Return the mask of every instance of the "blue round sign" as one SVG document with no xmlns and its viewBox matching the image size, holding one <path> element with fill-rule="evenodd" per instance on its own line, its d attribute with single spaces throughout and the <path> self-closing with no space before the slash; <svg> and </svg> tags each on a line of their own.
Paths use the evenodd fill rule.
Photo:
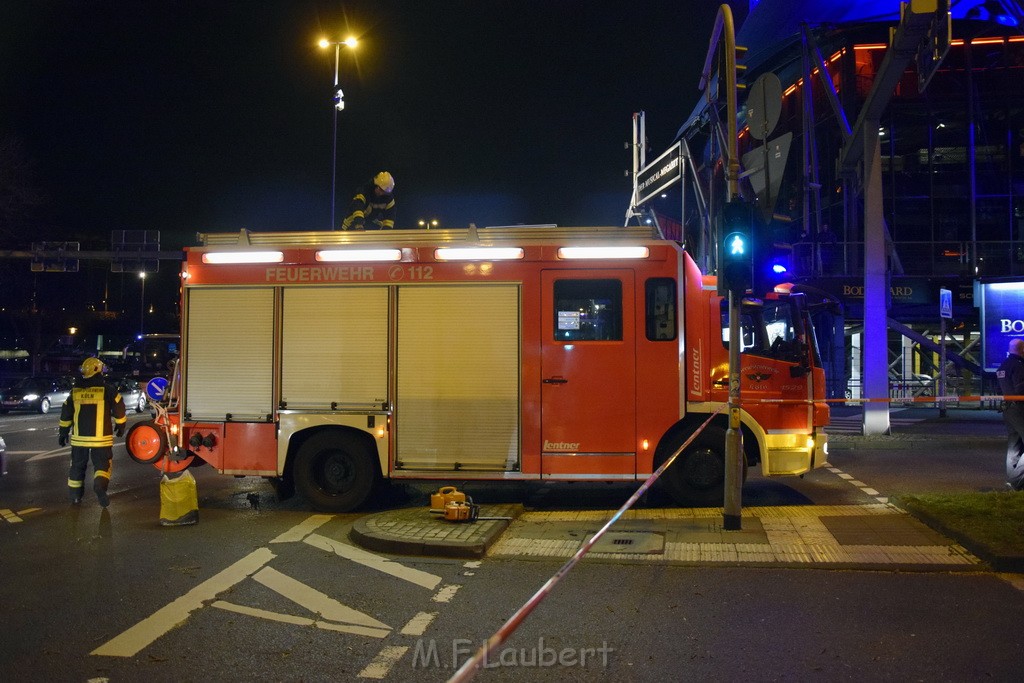
<svg viewBox="0 0 1024 683">
<path fill-rule="evenodd" d="M 169 383 L 168 379 L 161 377 L 155 377 L 148 382 L 146 386 L 146 393 L 149 398 L 158 403 L 164 399 Z"/>
</svg>

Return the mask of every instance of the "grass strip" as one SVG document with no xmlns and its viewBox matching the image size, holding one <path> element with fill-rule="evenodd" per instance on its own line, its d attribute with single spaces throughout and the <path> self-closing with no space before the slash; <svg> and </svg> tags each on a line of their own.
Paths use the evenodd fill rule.
<svg viewBox="0 0 1024 683">
<path fill-rule="evenodd" d="M 1024 560 L 1024 492 L 994 492 L 951 494 L 922 494 L 901 496 L 898 500 L 899 506 L 941 532 L 953 537 L 968 549 L 994 565 L 1019 564 Z"/>
</svg>

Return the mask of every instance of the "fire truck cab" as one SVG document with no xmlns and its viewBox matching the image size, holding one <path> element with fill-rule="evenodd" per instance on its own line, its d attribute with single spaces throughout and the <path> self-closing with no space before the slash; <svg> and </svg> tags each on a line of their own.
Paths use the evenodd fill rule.
<svg viewBox="0 0 1024 683">
<path fill-rule="evenodd" d="M 645 479 L 727 400 L 727 312 L 713 285 L 678 243 L 655 239 L 648 228 L 472 228 L 434 231 L 211 233 L 201 235 L 202 246 L 188 248 L 182 272 L 181 358 L 168 404 L 155 422 L 141 423 L 127 437 L 131 457 L 174 472 L 204 461 L 223 474 L 264 476 L 296 489 L 319 511 L 346 511 L 363 504 L 383 479 L 559 481 L 628 481 Z M 805 296 L 781 290 L 743 302 L 742 423 L 746 465 L 760 464 L 765 475 L 798 475 L 825 463 L 828 409 Z M 664 474 L 662 484 L 682 504 L 720 504 L 723 489 L 725 417 L 719 415 Z"/>
</svg>

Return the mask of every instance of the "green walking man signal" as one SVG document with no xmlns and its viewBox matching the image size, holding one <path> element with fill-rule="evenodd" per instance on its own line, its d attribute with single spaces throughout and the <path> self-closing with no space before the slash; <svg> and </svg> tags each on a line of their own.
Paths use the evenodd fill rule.
<svg viewBox="0 0 1024 683">
<path fill-rule="evenodd" d="M 724 296 L 730 292 L 739 295 L 744 294 L 752 286 L 752 224 L 753 220 L 751 208 L 747 203 L 735 200 L 723 205 L 720 235 L 724 235 L 719 244 L 718 275 L 718 293 Z"/>
</svg>

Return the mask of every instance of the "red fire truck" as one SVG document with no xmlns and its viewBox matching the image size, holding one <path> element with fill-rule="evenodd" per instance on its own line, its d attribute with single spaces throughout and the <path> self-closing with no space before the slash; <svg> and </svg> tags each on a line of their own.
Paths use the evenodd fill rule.
<svg viewBox="0 0 1024 683">
<path fill-rule="evenodd" d="M 648 228 L 471 228 L 438 231 L 213 233 L 200 235 L 201 246 L 188 249 L 182 272 L 181 364 L 158 420 L 138 424 L 126 438 L 131 457 L 174 472 L 204 461 L 223 474 L 267 476 L 286 489 L 294 485 L 318 511 L 347 511 L 365 502 L 380 480 L 632 481 L 645 479 L 727 400 L 727 306 L 687 253 L 675 242 L 656 239 Z M 783 291 L 744 300 L 742 308 L 742 429 L 746 465 L 760 464 L 765 475 L 799 475 L 825 463 L 828 413 L 806 295 Z M 723 493 L 725 417 L 720 414 L 667 471 L 661 482 L 681 504 L 717 504 Z"/>
</svg>

